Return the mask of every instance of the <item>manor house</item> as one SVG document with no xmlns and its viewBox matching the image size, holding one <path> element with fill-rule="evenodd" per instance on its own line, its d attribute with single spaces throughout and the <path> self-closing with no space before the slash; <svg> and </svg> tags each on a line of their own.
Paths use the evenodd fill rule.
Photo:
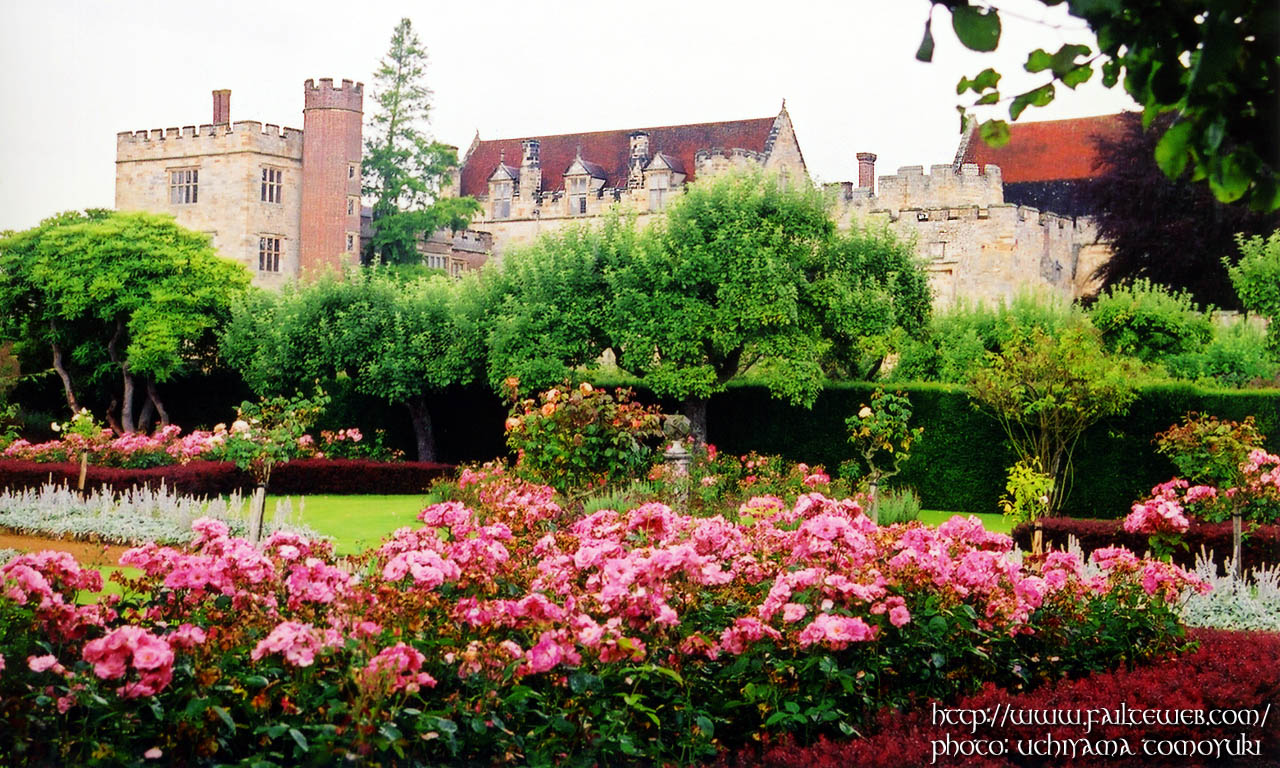
<svg viewBox="0 0 1280 768">
<path fill-rule="evenodd" d="M 503 251 L 566 225 L 599 216 L 614 205 L 625 205 L 637 213 L 640 223 L 661 212 L 674 195 L 699 177 L 714 175 L 729 168 L 753 166 L 776 172 L 782 177 L 808 180 L 807 171 L 785 103 L 776 116 L 732 121 L 481 141 L 478 134 L 461 160 L 451 192 L 478 199 L 483 211 L 471 226 L 492 235 L 493 254 L 499 258 Z"/>
</svg>

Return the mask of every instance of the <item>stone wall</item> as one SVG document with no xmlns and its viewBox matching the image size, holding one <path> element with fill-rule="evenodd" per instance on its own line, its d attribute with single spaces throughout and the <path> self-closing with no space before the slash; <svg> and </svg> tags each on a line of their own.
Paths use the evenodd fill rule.
<svg viewBox="0 0 1280 768">
<path fill-rule="evenodd" d="M 245 264 L 259 285 L 276 286 L 297 275 L 302 173 L 302 131 L 244 120 L 233 124 L 207 125 L 122 133 L 117 135 L 116 210 L 142 210 L 172 214 L 181 226 L 210 234 L 219 254 Z M 177 204 L 170 201 L 170 170 L 198 169 L 197 202 Z M 280 272 L 268 273 L 258 271 L 259 236 L 268 235 L 281 237 Z M 280 203 L 266 202 L 261 199 L 262 168 L 277 168 L 283 173 Z"/>
<path fill-rule="evenodd" d="M 913 242 L 930 275 L 935 308 L 944 308 L 962 300 L 990 303 L 1009 299 L 1024 290 L 1049 289 L 1071 300 L 1094 291 L 1093 271 L 1110 255 L 1105 245 L 1100 243 L 1092 220 L 1039 212 L 1036 208 L 1005 204 L 999 168 L 964 165 L 957 171 L 950 165 L 934 165 L 926 176 L 921 166 L 901 167 L 896 175 L 879 177 L 878 194 L 869 189 L 837 184 L 837 219 L 842 228 L 856 225 L 886 226 L 898 236 Z"/>
</svg>

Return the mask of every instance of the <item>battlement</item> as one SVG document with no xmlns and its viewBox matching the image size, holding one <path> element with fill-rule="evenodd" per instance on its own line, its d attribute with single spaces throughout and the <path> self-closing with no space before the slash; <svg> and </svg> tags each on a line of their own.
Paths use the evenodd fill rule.
<svg viewBox="0 0 1280 768">
<path fill-rule="evenodd" d="M 362 112 L 363 92 L 363 83 L 343 79 L 340 87 L 334 87 L 332 78 L 322 78 L 317 82 L 309 78 L 304 84 L 304 111 L 310 109 L 339 109 Z"/>
<path fill-rule="evenodd" d="M 896 175 L 880 176 L 876 203 L 877 207 L 899 210 L 910 208 L 930 208 L 963 205 L 987 206 L 1004 203 L 1002 174 L 997 166 L 989 165 L 981 170 L 975 164 L 966 164 L 957 169 L 948 163 L 931 166 L 929 175 L 925 174 L 922 166 L 901 167 Z"/>
<path fill-rule="evenodd" d="M 231 124 L 205 124 L 201 125 L 121 132 L 117 134 L 117 161 L 171 158 L 249 151 L 301 159 L 303 134 L 302 130 L 254 121 L 238 121 Z"/>
</svg>

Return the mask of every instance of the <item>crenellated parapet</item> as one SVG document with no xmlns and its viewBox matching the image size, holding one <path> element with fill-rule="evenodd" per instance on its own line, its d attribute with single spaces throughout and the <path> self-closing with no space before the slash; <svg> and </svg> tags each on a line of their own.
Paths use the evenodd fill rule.
<svg viewBox="0 0 1280 768">
<path fill-rule="evenodd" d="M 303 132 L 298 129 L 252 121 L 240 121 L 230 124 L 211 124 L 122 132 L 117 134 L 117 161 L 121 162 L 229 154 L 236 152 L 251 152 L 296 159 L 302 156 Z"/>
<path fill-rule="evenodd" d="M 332 78 L 323 78 L 318 81 L 307 79 L 304 84 L 304 109 L 341 109 L 362 112 L 363 94 L 363 83 L 344 79 L 338 87 L 334 87 Z"/>
<path fill-rule="evenodd" d="M 1002 175 L 998 166 L 988 165 L 981 171 L 977 165 L 965 164 L 957 170 L 950 164 L 932 165 L 929 174 L 925 174 L 922 166 L 910 166 L 899 168 L 897 175 L 879 176 L 878 194 L 874 196 L 874 207 L 891 210 L 967 205 L 989 206 L 1003 204 L 1004 200 Z"/>
</svg>

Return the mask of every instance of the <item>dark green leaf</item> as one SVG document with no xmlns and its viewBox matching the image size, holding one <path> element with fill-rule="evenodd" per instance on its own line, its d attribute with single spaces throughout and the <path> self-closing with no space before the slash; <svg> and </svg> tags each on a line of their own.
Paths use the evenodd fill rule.
<svg viewBox="0 0 1280 768">
<path fill-rule="evenodd" d="M 1175 179 L 1179 178 L 1185 170 L 1189 160 L 1188 143 L 1191 136 L 1193 127 L 1191 123 L 1186 121 L 1176 123 L 1167 130 L 1155 147 L 1155 158 L 1158 165 L 1168 178 Z"/>
<path fill-rule="evenodd" d="M 1029 55 L 1024 68 L 1027 72 L 1034 73 L 1044 71 L 1053 67 L 1053 56 L 1043 49 L 1037 49 Z"/>
<path fill-rule="evenodd" d="M 233 731 L 235 730 L 235 723 L 231 716 L 225 708 L 216 705 L 211 708 L 217 716 Z"/>
<path fill-rule="evenodd" d="M 1015 97 L 1010 107 L 1010 118 L 1015 121 L 1028 106 L 1044 106 L 1051 103 L 1055 95 L 1054 84 L 1050 83 L 1022 94 Z"/>
<path fill-rule="evenodd" d="M 926 20 L 924 35 L 920 45 L 916 53 L 916 59 L 923 62 L 931 62 L 934 49 L 934 40 L 931 31 L 931 17 Z"/>
<path fill-rule="evenodd" d="M 985 9 L 970 5 L 962 5 L 952 8 L 953 28 L 960 42 L 968 48 L 975 51 L 988 52 L 996 49 L 1001 35 L 1001 23 L 996 9 Z"/>
<path fill-rule="evenodd" d="M 300 749 L 304 752 L 310 751 L 307 739 L 300 731 L 295 728 L 290 728 L 288 732 L 291 737 Z"/>
<path fill-rule="evenodd" d="M 1001 147 L 1008 143 L 1010 135 L 1008 123 L 1002 120 L 991 119 L 983 122 L 979 127 L 979 134 L 985 143 L 993 147 Z"/>
</svg>

